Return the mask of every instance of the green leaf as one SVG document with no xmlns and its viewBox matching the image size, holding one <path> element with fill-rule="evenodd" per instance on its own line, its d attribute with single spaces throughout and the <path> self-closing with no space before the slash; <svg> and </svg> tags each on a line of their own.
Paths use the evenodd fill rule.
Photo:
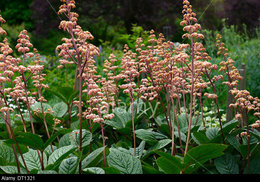
<svg viewBox="0 0 260 182">
<path fill-rule="evenodd" d="M 54 141 L 58 135 L 63 134 L 68 134 L 66 133 L 71 132 L 71 129 L 62 129 L 58 131 L 49 138 L 44 144 L 44 149 Z"/>
<path fill-rule="evenodd" d="M 186 142 L 187 141 L 186 138 L 187 138 L 185 134 L 184 133 L 180 131 L 180 137 L 182 141 Z M 179 132 L 177 131 L 174 132 L 175 137 L 179 138 Z M 167 127 L 168 129 L 168 126 Z"/>
<path fill-rule="evenodd" d="M 82 129 L 82 147 L 84 147 L 90 144 L 90 143 L 92 139 L 92 133 L 89 131 L 85 129 Z M 71 133 L 73 134 L 70 136 L 71 145 L 75 145 L 78 146 L 79 144 L 79 137 L 80 135 L 79 130 L 75 130 Z"/>
<path fill-rule="evenodd" d="M 88 174 L 105 174 L 105 172 L 102 168 L 98 167 L 88 167 L 90 168 L 86 168 L 82 170 Z"/>
<path fill-rule="evenodd" d="M 260 162 L 260 156 L 259 156 L 255 158 L 252 158 L 249 163 L 249 174 L 260 174 L 260 164 L 259 166 Z M 247 174 L 247 167 L 245 167 L 244 172 L 244 174 Z"/>
<path fill-rule="evenodd" d="M 42 157 L 40 152 L 39 151 L 31 149 L 29 149 L 29 151 L 27 153 L 23 154 L 24 159 L 27 167 L 29 171 L 30 171 L 34 170 L 32 169 L 41 170 L 41 163 L 39 157 L 40 154 L 41 161 L 43 158 L 43 162 L 44 166 L 47 166 L 47 157 L 45 153 L 43 153 L 43 157 Z M 19 155 L 19 160 L 21 164 L 22 164 L 24 168 L 25 167 L 21 157 Z M 38 151 L 39 153 L 39 154 L 38 156 Z"/>
<path fill-rule="evenodd" d="M 33 134 L 29 132 L 19 132 L 17 137 L 16 138 L 16 142 L 17 140 L 18 144 L 22 144 L 26 146 L 28 146 L 33 149 L 37 149 L 41 151 L 45 150 L 44 149 L 44 145 L 43 141 L 39 135 Z M 10 140 L 6 140 L 5 143 L 10 144 L 15 144 L 14 140 L 12 139 L 8 139 Z"/>
<path fill-rule="evenodd" d="M 142 164 L 143 174 L 163 174 L 163 172 L 159 171 L 149 164 L 142 161 L 143 165 Z"/>
<path fill-rule="evenodd" d="M 158 150 L 164 147 L 173 141 L 170 139 L 164 139 L 157 142 L 157 143 L 147 150 L 150 151 Z"/>
<path fill-rule="evenodd" d="M 40 172 L 39 170 L 37 174 L 59 174 L 55 171 L 53 170 L 43 170 L 45 171 L 40 170 Z"/>
<path fill-rule="evenodd" d="M 49 164 L 48 165 L 45 169 L 46 170 L 56 170 L 59 166 L 62 161 L 63 160 L 73 152 L 74 152 L 77 147 L 72 146 L 71 149 L 67 150 L 66 148 L 66 152 L 63 152 L 63 154 L 59 156 L 57 160 L 53 163 Z M 55 149 L 54 153 L 56 151 Z M 66 147 L 68 147 L 67 145 Z"/>
<path fill-rule="evenodd" d="M 142 141 L 136 149 L 136 156 L 139 158 L 141 158 L 145 147 L 145 141 Z M 130 148 L 129 150 L 132 155 L 134 155 L 134 148 Z"/>
<path fill-rule="evenodd" d="M 113 167 L 106 167 L 105 169 L 104 167 L 105 173 L 106 174 L 121 174 L 121 172 L 117 169 Z"/>
<path fill-rule="evenodd" d="M 239 142 L 236 137 L 229 135 L 227 135 L 226 138 L 229 144 L 235 148 L 236 150 L 240 152 L 240 148 L 241 144 Z"/>
<path fill-rule="evenodd" d="M 63 115 L 67 112 L 68 108 L 67 104 L 63 103 L 65 102 L 61 102 L 59 103 L 58 103 L 53 106 L 54 116 L 56 117 L 60 117 L 65 116 Z"/>
<path fill-rule="evenodd" d="M 113 167 L 119 170 L 121 173 L 126 174 L 142 174 L 142 168 L 141 163 L 139 159 L 129 154 L 124 153 L 119 150 L 114 148 L 110 148 L 110 152 L 107 158 L 108 164 L 108 165 Z"/>
<path fill-rule="evenodd" d="M 171 163 L 174 163 L 175 167 L 177 167 L 180 171 L 183 167 L 182 162 L 183 159 L 182 158 L 178 156 L 177 158 L 177 156 L 173 156 L 168 153 L 167 153 L 160 151 L 155 151 L 155 153 L 159 155 L 161 157 L 163 157 L 171 161 Z"/>
<path fill-rule="evenodd" d="M 65 146 L 55 150 L 49 157 L 48 161 L 48 165 L 55 164 L 63 155 L 72 150 L 76 148 L 77 147 L 75 147 L 71 145 L 67 146 Z"/>
<path fill-rule="evenodd" d="M 39 109 L 40 113 L 42 113 L 41 103 L 39 102 L 35 102 L 32 106 L 31 104 L 31 109 L 34 111 L 38 109 Z M 48 109 L 51 109 L 52 111 L 52 107 L 48 104 L 46 103 L 42 103 L 43 105 L 43 111 L 46 112 L 47 112 Z"/>
<path fill-rule="evenodd" d="M 160 170 L 167 174 L 180 174 L 180 172 L 182 168 L 181 159 L 178 158 L 169 154 L 163 152 L 157 151 L 156 153 L 160 155 L 162 157 L 160 157 L 156 160 L 156 164 L 157 164 Z"/>
<path fill-rule="evenodd" d="M 102 153 L 105 148 L 106 147 L 102 147 L 100 148 L 99 148 L 90 153 L 86 158 L 82 160 L 82 168 L 84 168 L 90 165 L 91 165 L 92 162 Z"/>
<path fill-rule="evenodd" d="M 243 144 L 239 146 L 239 150 L 243 158 L 246 159 L 248 155 L 248 146 L 247 144 Z M 259 153 L 259 143 L 255 144 L 250 144 L 250 156 L 254 154 L 254 153 L 258 151 Z"/>
<path fill-rule="evenodd" d="M 144 109 L 146 108 L 145 104 L 142 99 L 139 99 L 138 104 L 137 106 L 137 100 L 134 101 L 134 114 L 135 116 L 141 112 L 142 111 L 141 115 L 144 114 L 145 114 L 145 110 Z M 128 113 L 131 115 L 132 115 L 132 103 L 128 109 Z"/>
<path fill-rule="evenodd" d="M 195 142 L 200 145 L 201 144 L 209 143 L 210 141 L 207 137 L 203 132 L 204 131 L 199 131 L 201 132 L 193 132 L 191 135 Z"/>
<path fill-rule="evenodd" d="M 156 161 L 157 166 L 158 164 L 159 170 L 160 170 L 164 172 L 166 174 L 180 174 L 180 170 L 173 164 L 175 163 L 172 163 L 172 161 L 164 157 L 159 157 Z"/>
<path fill-rule="evenodd" d="M 214 162 L 215 165 L 217 169 L 220 174 L 239 174 L 239 167 L 237 163 L 235 157 L 230 154 L 226 154 L 222 156 L 215 159 Z"/>
<path fill-rule="evenodd" d="M 70 137 L 71 133 L 68 133 L 64 135 L 60 138 L 59 143 L 59 148 L 65 146 L 71 145 L 71 142 Z"/>
<path fill-rule="evenodd" d="M 47 156 L 48 158 L 53 152 L 54 151 L 58 148 L 54 145 L 50 146 L 52 145 L 48 145 L 45 149 L 44 152 Z"/>
<path fill-rule="evenodd" d="M 5 173 L 10 174 L 18 174 L 17 166 L 0 166 L 0 167 Z M 23 174 L 27 174 L 26 170 L 24 168 L 20 168 L 20 173 Z"/>
<path fill-rule="evenodd" d="M 0 162 L 0 164 L 1 166 L 12 162 L 15 162 L 15 156 L 12 148 L 8 146 L 7 146 L 2 143 L 0 146 L 0 159 L 1 159 L 0 161 L 2 161 L 4 162 Z"/>
<path fill-rule="evenodd" d="M 238 120 L 234 119 L 224 124 L 223 127 L 222 126 L 224 137 L 226 134 L 230 134 L 228 133 L 235 128 L 238 124 L 239 123 Z M 219 135 L 220 133 L 222 131 L 219 131 Z"/>
<path fill-rule="evenodd" d="M 114 109 L 113 112 L 115 116 L 110 120 L 107 121 L 107 124 L 111 126 L 115 129 L 119 130 L 120 129 L 124 129 L 126 127 L 126 123 L 129 121 L 131 121 L 131 117 L 132 117 L 131 113 L 127 112 L 125 108 L 121 107 L 118 107 Z"/>
<path fill-rule="evenodd" d="M 165 140 L 161 140 L 159 141 L 147 150 L 146 153 L 145 153 L 143 158 L 145 158 L 154 151 L 158 150 L 164 147 L 172 142 L 172 140 L 170 139 L 163 139 Z"/>
<path fill-rule="evenodd" d="M 49 91 L 55 95 L 56 96 L 60 98 L 63 102 L 67 103 L 71 103 L 73 100 L 73 99 L 77 97 L 78 93 L 78 91 L 75 91 L 73 88 L 69 87 L 59 87 L 55 90 L 48 89 L 50 90 L 47 91 Z"/>
<path fill-rule="evenodd" d="M 69 157 L 71 158 L 64 159 L 61 163 L 59 167 L 59 174 L 70 174 L 76 169 L 77 165 L 78 158 L 76 157 Z"/>
<path fill-rule="evenodd" d="M 188 130 L 188 125 L 187 121 L 186 114 L 182 113 L 182 115 L 181 113 L 179 117 L 178 115 L 179 127 L 181 132 L 186 133 Z M 191 123 L 191 128 L 192 130 L 195 126 L 195 122 L 197 126 L 199 126 L 202 121 L 201 117 L 202 119 L 201 115 L 198 119 L 197 123 L 196 123 L 197 117 L 193 117 Z M 175 125 L 176 127 L 177 129 L 177 120 Z"/>
<path fill-rule="evenodd" d="M 220 129 L 218 128 L 209 128 L 210 129 L 207 129 L 206 133 L 207 139 L 208 137 L 211 141 L 212 140 L 217 137 L 218 133 Z"/>
<path fill-rule="evenodd" d="M 223 151 L 227 148 L 227 145 L 210 143 L 212 144 L 203 144 L 193 148 L 188 151 L 184 157 L 184 165 L 183 163 L 185 173 L 190 173 L 197 169 L 199 167 L 204 167 L 203 164 L 209 160 L 220 156 L 223 155 Z"/>
<path fill-rule="evenodd" d="M 136 137 L 141 139 L 142 140 L 146 142 L 153 143 L 153 144 L 157 142 L 157 140 L 164 139 L 165 139 L 168 137 L 160 133 L 152 131 L 153 130 L 147 129 L 139 129 L 135 131 Z"/>
</svg>

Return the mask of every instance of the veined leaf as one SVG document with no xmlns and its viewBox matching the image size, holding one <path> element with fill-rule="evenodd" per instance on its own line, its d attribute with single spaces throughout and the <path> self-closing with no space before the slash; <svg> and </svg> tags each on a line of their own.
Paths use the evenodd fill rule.
<svg viewBox="0 0 260 182">
<path fill-rule="evenodd" d="M 16 166 L 0 166 L 0 167 L 5 173 L 10 174 L 18 174 L 18 171 Z M 23 174 L 27 174 L 26 170 L 24 168 L 20 168 L 20 173 Z"/>
<path fill-rule="evenodd" d="M 16 138 L 16 139 L 18 143 L 19 144 L 23 144 L 23 145 L 31 147 L 33 149 L 37 149 L 41 151 L 45 150 L 44 149 L 44 145 L 43 141 L 40 136 L 29 132 L 25 133 L 23 132 L 19 132 L 17 137 Z M 15 144 L 14 140 L 12 139 L 8 139 L 10 140 L 6 140 L 5 143 L 10 144 Z"/>
<path fill-rule="evenodd" d="M 84 147 L 90 144 L 90 143 L 92 139 L 92 133 L 84 129 L 82 129 L 82 147 Z M 79 144 L 79 132 L 81 131 L 77 130 L 75 130 L 72 132 L 72 136 L 70 136 L 71 145 L 75 145 L 78 146 Z"/>
<path fill-rule="evenodd" d="M 70 174 L 76 169 L 77 165 L 78 158 L 76 157 L 69 157 L 71 158 L 64 159 L 61 163 L 59 167 L 59 174 Z"/>
<path fill-rule="evenodd" d="M 169 154 L 163 152 L 157 151 L 156 153 L 160 155 L 162 157 L 159 157 L 156 161 L 157 164 L 160 170 L 167 174 L 180 174 L 180 172 L 182 169 L 181 159 L 178 158 Z"/>
<path fill-rule="evenodd" d="M 193 148 L 188 151 L 184 157 L 184 169 L 185 173 L 190 173 L 197 169 L 199 167 L 204 167 L 203 164 L 207 161 L 209 160 L 220 156 L 223 155 L 223 151 L 227 148 L 227 145 L 211 143 L 209 144 L 203 144 Z"/>
<path fill-rule="evenodd" d="M 45 171 L 40 170 L 40 172 L 39 170 L 37 174 L 59 174 L 55 171 L 53 170 L 43 170 Z"/>
<path fill-rule="evenodd" d="M 180 170 L 173 164 L 175 163 L 172 163 L 172 161 L 164 157 L 159 157 L 156 161 L 157 166 L 158 164 L 159 170 L 161 170 L 166 174 L 180 174 Z"/>
<path fill-rule="evenodd" d="M 220 129 L 218 128 L 210 128 L 208 129 L 207 129 L 206 133 L 207 139 L 208 137 L 211 141 L 212 140 L 217 136 Z"/>
<path fill-rule="evenodd" d="M 146 142 L 155 143 L 159 140 L 163 139 L 167 139 L 167 136 L 164 135 L 160 133 L 152 131 L 152 130 L 139 129 L 135 131 L 136 137 L 137 137 Z"/>
<path fill-rule="evenodd" d="M 118 107 L 114 109 L 113 112 L 115 116 L 111 120 L 107 121 L 107 124 L 118 130 L 120 129 L 124 129 L 126 127 L 126 123 L 131 120 L 131 115 L 130 113 L 125 110 L 127 109 L 120 107 Z"/>
<path fill-rule="evenodd" d="M 183 167 L 182 162 L 183 159 L 176 156 L 173 156 L 167 153 L 160 151 L 155 151 L 155 153 L 156 153 L 160 156 L 165 158 L 171 161 L 171 163 L 173 163 L 180 171 Z"/>
<path fill-rule="evenodd" d="M 91 174 L 105 174 L 105 172 L 102 168 L 98 167 L 91 167 L 83 169 L 84 172 Z"/>
<path fill-rule="evenodd" d="M 229 135 L 226 136 L 227 140 L 231 146 L 233 146 L 236 150 L 240 152 L 240 148 L 241 144 L 239 142 L 236 138 L 236 137 Z"/>
<path fill-rule="evenodd" d="M 71 133 L 67 133 L 65 134 L 60 138 L 59 143 L 59 148 L 62 147 L 66 146 L 71 145 L 70 137 Z"/>
<path fill-rule="evenodd" d="M 68 146 L 65 146 L 55 150 L 49 157 L 48 161 L 48 165 L 54 164 L 57 160 L 65 154 L 71 150 L 77 148 L 71 145 Z"/>
<path fill-rule="evenodd" d="M 35 102 L 32 106 L 31 104 L 31 109 L 34 111 L 38 109 L 41 109 L 39 110 L 41 114 L 42 112 L 41 103 L 39 102 Z M 49 104 L 43 103 L 42 102 L 43 106 L 43 111 L 46 112 L 47 112 L 48 109 L 51 109 L 52 111 L 52 108 Z"/>
<path fill-rule="evenodd" d="M 121 172 L 117 169 L 113 167 L 106 167 L 105 169 L 104 167 L 105 174 L 121 174 Z"/>
<path fill-rule="evenodd" d="M 156 169 L 152 166 L 150 164 L 146 163 L 143 161 L 142 162 L 143 166 L 142 164 L 143 174 L 162 174 L 164 173 Z"/>
<path fill-rule="evenodd" d="M 154 151 L 158 150 L 164 147 L 172 142 L 172 140 L 170 139 L 164 139 L 162 140 L 161 140 L 156 143 L 146 151 L 143 157 L 144 158 L 145 158 Z"/>
<path fill-rule="evenodd" d="M 71 103 L 73 100 L 73 99 L 77 97 L 78 93 L 78 91 L 75 91 L 73 88 L 69 87 L 59 87 L 54 91 L 50 89 L 48 91 L 52 92 L 55 96 L 59 97 L 63 102 L 67 103 Z"/>
<path fill-rule="evenodd" d="M 1 159 L 7 162 L 8 163 L 14 162 L 15 160 L 15 156 L 12 148 L 8 146 L 7 146 L 2 143 L 0 146 L 0 159 Z M 1 164 L 1 162 L 0 161 L 0 164 L 1 166 L 5 164 Z"/>
<path fill-rule="evenodd" d="M 106 147 L 102 147 L 100 148 L 99 148 L 90 153 L 86 158 L 82 160 L 82 168 L 84 168 L 88 166 L 102 153 L 105 148 Z"/>
<path fill-rule="evenodd" d="M 63 103 L 65 102 L 61 102 L 56 104 L 53 106 L 53 109 L 55 117 L 60 117 L 65 116 L 63 115 L 67 112 L 68 108 L 67 104 Z"/>
<path fill-rule="evenodd" d="M 145 145 L 145 141 L 142 141 L 136 149 L 136 155 L 139 159 L 140 158 L 142 157 Z M 133 156 L 134 154 L 134 148 L 130 148 L 129 151 L 130 151 Z"/>
<path fill-rule="evenodd" d="M 44 149 L 54 141 L 58 135 L 63 134 L 68 134 L 66 133 L 71 132 L 71 129 L 63 129 L 58 131 L 50 137 L 44 144 Z"/>
<path fill-rule="evenodd" d="M 232 120 L 224 124 L 222 128 L 223 130 L 223 134 L 226 135 L 227 134 L 237 126 L 239 122 L 237 122 L 239 121 L 235 119 L 233 120 Z M 219 131 L 219 135 L 220 133 L 222 131 Z"/>
<path fill-rule="evenodd" d="M 47 166 L 47 157 L 45 153 L 43 153 L 43 157 L 42 157 L 40 152 L 39 151 L 39 156 L 37 150 L 29 149 L 29 151 L 27 153 L 23 154 L 24 159 L 26 164 L 29 171 L 30 171 L 34 170 L 32 169 L 41 170 L 41 166 L 40 157 L 42 161 L 43 158 L 43 162 L 44 166 Z M 21 157 L 19 155 L 19 160 L 21 164 L 22 164 L 24 168 L 25 167 Z"/>
<path fill-rule="evenodd" d="M 201 131 L 199 132 L 193 132 L 191 135 L 194 140 L 197 144 L 203 144 L 211 142 L 210 141 L 205 134 Z"/>
<path fill-rule="evenodd" d="M 121 173 L 126 174 L 142 174 L 142 168 L 141 163 L 139 159 L 129 154 L 124 153 L 114 148 L 110 148 L 110 153 L 107 158 L 108 162 L 108 165 L 113 167 L 119 170 Z"/>
<path fill-rule="evenodd" d="M 222 156 L 215 159 L 214 162 L 215 165 L 220 174 L 239 174 L 239 167 L 237 163 L 235 157 L 230 154 L 226 154 Z"/>
</svg>

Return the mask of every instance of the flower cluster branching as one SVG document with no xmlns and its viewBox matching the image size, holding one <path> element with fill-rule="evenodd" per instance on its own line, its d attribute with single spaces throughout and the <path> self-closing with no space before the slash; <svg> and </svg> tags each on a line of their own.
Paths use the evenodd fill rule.
<svg viewBox="0 0 260 182">
<path fill-rule="evenodd" d="M 60 65 L 56 68 L 65 68 L 65 83 L 67 87 L 67 73 L 68 65 L 76 65 L 74 89 L 78 91 L 78 97 L 72 102 L 78 110 L 79 131 L 74 131 L 75 139 L 79 137 L 78 150 L 81 157 L 83 151 L 83 124 L 85 123 L 91 133 L 94 125 L 99 125 L 103 141 L 104 149 L 106 144 L 107 137 L 104 128 L 106 122 L 114 117 L 113 108 L 119 106 L 119 91 L 130 97 L 132 120 L 132 132 L 134 156 L 136 156 L 135 124 L 139 99 L 145 101 L 151 105 L 154 101 L 160 104 L 164 114 L 171 138 L 171 155 L 181 152 L 185 157 L 191 145 L 191 135 L 192 125 L 196 125 L 200 117 L 206 131 L 203 113 L 204 102 L 210 99 L 215 103 L 222 141 L 225 142 L 217 90 L 217 83 L 221 82 L 228 87 L 234 99 L 233 103 L 228 106 L 233 107 L 235 112 L 235 118 L 247 124 L 240 136 L 246 138 L 250 147 L 250 131 L 260 127 L 260 98 L 252 97 L 248 91 L 238 89 L 238 83 L 242 78 L 229 55 L 225 45 L 221 40 L 221 35 L 217 35 L 217 41 L 218 55 L 222 55 L 224 59 L 219 65 L 213 64 L 202 43 L 204 36 L 201 32 L 201 27 L 189 1 L 183 0 L 183 19 L 180 23 L 185 33 L 182 38 L 187 39 L 189 43 L 183 43 L 178 45 L 166 40 L 162 33 L 157 36 L 152 29 L 146 44 L 142 38 L 137 38 L 134 51 L 125 44 L 123 57 L 118 58 L 112 53 L 104 63 L 103 68 L 103 75 L 98 75 L 94 56 L 99 56 L 99 49 L 89 42 L 94 38 L 89 31 L 85 31 L 77 24 L 79 15 L 72 10 L 76 7 L 74 0 L 60 0 L 62 3 L 57 14 L 64 16 L 66 20 L 60 22 L 59 28 L 68 33 L 68 38 L 62 38 L 62 44 L 57 46 Z M 27 30 L 22 30 L 19 35 L 16 48 L 21 55 L 20 59 L 12 56 L 13 51 L 10 47 L 6 37 L 0 44 L 0 105 L 1 117 L 5 122 L 9 138 L 14 140 L 13 149 L 17 165 L 17 172 L 21 172 L 18 152 L 21 157 L 25 169 L 29 172 L 19 146 L 15 138 L 10 115 L 14 110 L 7 101 L 7 95 L 15 101 L 25 132 L 29 132 L 25 122 L 25 113 L 21 109 L 21 101 L 25 104 L 30 121 L 30 131 L 36 135 L 31 109 L 36 100 L 41 106 L 32 112 L 38 116 L 41 112 L 44 126 L 48 139 L 53 135 L 55 126 L 63 122 L 58 118 L 53 118 L 54 125 L 52 134 L 50 134 L 46 117 L 47 113 L 54 112 L 50 110 L 44 111 L 44 103 L 48 101 L 43 97 L 43 89 L 49 88 L 45 81 L 44 67 L 41 63 L 40 55 L 30 42 Z M 182 140 L 179 115 L 184 112 L 187 129 L 186 141 Z M 253 124 L 249 124 L 248 117 L 250 111 L 257 119 Z M 44 170 L 43 154 L 37 150 L 42 170 Z M 78 172 L 82 174 L 82 158 L 80 158 Z M 0 35 L 7 35 L 6 31 L 0 26 Z M 103 155 L 104 167 L 106 166 L 105 149 Z M 248 148 L 248 166 L 250 157 L 250 148 Z M 0 22 L 5 23 L 4 19 L 0 16 Z M 29 90 L 28 83 L 33 86 Z M 178 141 L 180 148 L 175 146 Z M 175 140 L 177 134 L 179 141 Z"/>
</svg>

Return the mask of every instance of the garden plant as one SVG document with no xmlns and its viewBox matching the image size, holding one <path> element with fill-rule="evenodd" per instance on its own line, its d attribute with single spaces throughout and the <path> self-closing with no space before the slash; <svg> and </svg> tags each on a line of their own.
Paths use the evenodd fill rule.
<svg viewBox="0 0 260 182">
<path fill-rule="evenodd" d="M 189 174 L 255 174 L 260 172 L 259 128 L 260 124 L 260 98 L 252 96 L 250 92 L 239 87 L 239 82 L 243 79 L 221 35 L 217 34 L 215 38 L 216 54 L 217 59 L 213 59 L 206 49 L 203 31 L 189 1 L 183 0 L 183 18 L 180 24 L 183 28 L 183 42 L 177 43 L 166 40 L 163 34 L 158 34 L 153 30 L 146 32 L 140 37 L 136 37 L 129 45 L 125 44 L 122 54 L 112 51 L 102 65 L 98 65 L 100 50 L 91 42 L 94 38 L 90 32 L 82 28 L 78 23 L 79 16 L 74 10 L 76 6 L 75 0 L 61 0 L 61 5 L 57 14 L 61 18 L 59 29 L 67 35 L 57 47 L 58 61 L 55 70 L 51 72 L 39 53 L 30 41 L 29 33 L 25 30 L 21 31 L 13 51 L 6 37 L 0 44 L 0 173 L 5 174 Z M 222 106 L 226 99 L 223 95 L 223 91 L 230 93 L 232 102 L 227 106 L 234 115 L 230 121 L 225 118 L 226 112 Z M 53 87 L 47 84 L 55 79 L 60 81 L 62 86 Z M 0 26 L 0 34 L 5 37 L 8 33 Z M 54 71 L 61 71 L 59 78 L 53 78 Z M 4 17 L 0 16 L 1 25 L 6 22 Z"/>
</svg>

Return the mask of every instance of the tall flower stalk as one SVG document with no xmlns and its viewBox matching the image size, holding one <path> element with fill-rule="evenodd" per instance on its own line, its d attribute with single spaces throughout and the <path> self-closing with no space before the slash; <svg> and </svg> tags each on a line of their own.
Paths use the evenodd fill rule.
<svg viewBox="0 0 260 182">
<path fill-rule="evenodd" d="M 72 11 L 75 7 L 75 1 L 61 0 L 62 4 L 59 9 L 58 14 L 62 14 L 66 16 L 67 20 L 62 20 L 60 23 L 59 28 L 69 33 L 70 38 L 63 38 L 62 40 L 64 43 L 58 46 L 56 50 L 60 50 L 59 56 L 63 57 L 64 59 L 72 61 L 76 64 L 75 77 L 75 88 L 77 88 L 79 92 L 78 99 L 79 97 L 78 103 L 78 107 L 79 129 L 79 151 L 82 152 L 82 112 L 83 114 L 82 107 L 83 103 L 82 99 L 83 81 L 83 74 L 89 75 L 89 71 L 88 69 L 89 65 L 93 60 L 93 56 L 98 54 L 98 48 L 91 44 L 86 41 L 94 39 L 90 32 L 83 30 L 77 23 L 78 18 L 78 14 Z M 82 159 L 80 159 L 79 166 L 79 174 L 82 170 Z"/>
<path fill-rule="evenodd" d="M 29 173 L 29 171 L 25 162 L 23 155 L 19 146 L 16 140 L 13 129 L 12 130 L 12 125 L 10 117 L 10 112 L 13 112 L 13 110 L 10 106 L 7 100 L 6 95 L 9 94 L 12 89 L 13 88 L 7 88 L 6 85 L 8 82 L 12 82 L 12 78 L 15 72 L 19 71 L 18 70 L 17 65 L 15 64 L 17 60 L 10 55 L 13 51 L 9 46 L 8 40 L 5 38 L 3 42 L 4 43 L 0 43 L 0 71 L 1 69 L 0 76 L 0 100 L 0 110 L 2 114 L 1 116 L 2 118 L 5 122 L 9 138 L 14 140 L 15 144 L 12 144 L 12 148 L 14 153 L 17 169 L 18 173 L 20 173 L 20 166 L 16 149 L 17 148 L 27 173 Z M 0 34 L 3 35 L 3 34 L 7 35 L 6 31 L 1 27 L 0 28 Z M 0 20 L 1 24 L 6 22 L 2 17 L 0 14 Z"/>
<path fill-rule="evenodd" d="M 134 92 L 136 91 L 136 87 L 135 78 L 138 77 L 139 77 L 138 66 L 137 67 L 138 63 L 135 61 L 136 55 L 136 53 L 133 53 L 126 44 L 125 47 L 124 51 L 125 53 L 122 58 L 121 65 L 121 69 L 122 69 L 121 73 L 121 77 L 126 83 L 119 86 L 122 90 L 123 88 L 123 93 L 125 93 L 129 95 L 131 101 L 132 115 L 132 124 L 133 140 L 134 156 L 136 156 L 136 147 L 135 128 L 135 120 L 134 99 Z"/>
</svg>

